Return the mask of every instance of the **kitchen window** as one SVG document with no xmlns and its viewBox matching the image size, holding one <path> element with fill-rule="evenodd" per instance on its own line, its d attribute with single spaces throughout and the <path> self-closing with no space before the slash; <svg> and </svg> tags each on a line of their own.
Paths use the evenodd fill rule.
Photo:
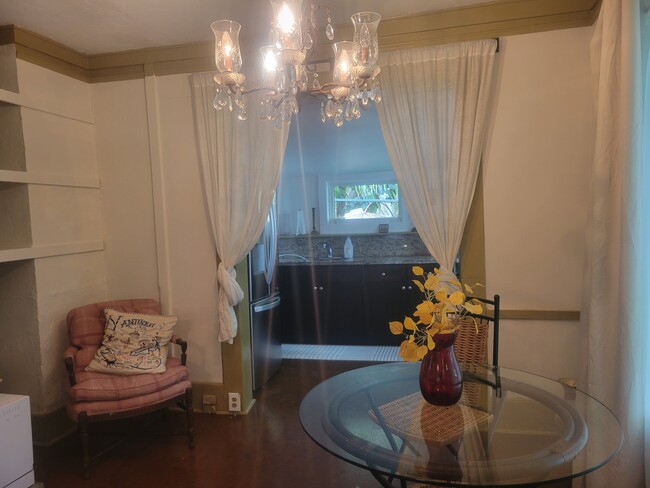
<svg viewBox="0 0 650 488">
<path fill-rule="evenodd" d="M 377 233 L 379 224 L 388 224 L 390 231 L 402 232 L 411 230 L 412 225 L 400 196 L 400 190 L 394 173 L 389 172 L 337 175 L 323 175 L 319 176 L 320 221 L 321 233 Z"/>
</svg>

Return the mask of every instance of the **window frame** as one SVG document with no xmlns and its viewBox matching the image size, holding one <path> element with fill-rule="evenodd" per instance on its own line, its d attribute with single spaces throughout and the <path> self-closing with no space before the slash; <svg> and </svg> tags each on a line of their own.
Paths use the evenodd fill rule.
<svg viewBox="0 0 650 488">
<path fill-rule="evenodd" d="M 393 172 L 368 172 L 366 173 L 344 174 L 322 174 L 318 176 L 319 220 L 321 234 L 350 234 L 377 233 L 379 224 L 389 224 L 389 232 L 409 232 L 413 226 L 404 203 L 403 194 L 399 187 L 396 176 Z M 385 184 L 395 182 L 398 186 L 398 217 L 355 219 L 348 219 L 338 218 L 333 215 L 335 211 L 333 186 L 351 185 Z"/>
</svg>

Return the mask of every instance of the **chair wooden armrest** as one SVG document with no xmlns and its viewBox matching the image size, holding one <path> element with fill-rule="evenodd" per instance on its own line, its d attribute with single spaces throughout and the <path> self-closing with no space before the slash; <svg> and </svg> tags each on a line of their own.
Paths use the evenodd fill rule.
<svg viewBox="0 0 650 488">
<path fill-rule="evenodd" d="M 171 342 L 180 346 L 181 350 L 181 363 L 182 365 L 186 365 L 187 357 L 186 350 L 187 352 L 187 342 L 180 337 L 176 335 L 173 335 Z"/>
<path fill-rule="evenodd" d="M 70 381 L 70 386 L 74 386 L 76 383 L 76 378 L 74 372 L 74 359 L 75 353 L 80 349 L 75 346 L 69 346 L 64 353 L 64 361 L 68 377 L 69 383 Z"/>
</svg>

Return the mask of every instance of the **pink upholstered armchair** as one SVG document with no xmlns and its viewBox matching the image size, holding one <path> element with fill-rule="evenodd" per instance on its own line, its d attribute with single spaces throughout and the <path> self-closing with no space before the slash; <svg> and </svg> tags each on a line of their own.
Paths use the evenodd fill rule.
<svg viewBox="0 0 650 488">
<path fill-rule="evenodd" d="M 69 381 L 68 391 L 69 397 L 67 412 L 70 418 L 77 423 L 82 448 L 84 477 L 89 478 L 91 458 L 89 452 L 88 423 L 130 417 L 165 408 L 172 404 L 177 404 L 186 410 L 188 443 L 193 447 L 192 398 L 192 389 L 186 365 L 187 342 L 174 335 L 171 342 L 181 347 L 181 358 L 168 357 L 165 372 L 130 375 L 122 375 L 85 371 L 103 341 L 105 325 L 104 309 L 108 308 L 121 312 L 156 315 L 161 315 L 160 303 L 152 299 L 138 299 L 101 302 L 73 309 L 67 314 L 67 321 L 70 344 L 64 355 Z"/>
</svg>

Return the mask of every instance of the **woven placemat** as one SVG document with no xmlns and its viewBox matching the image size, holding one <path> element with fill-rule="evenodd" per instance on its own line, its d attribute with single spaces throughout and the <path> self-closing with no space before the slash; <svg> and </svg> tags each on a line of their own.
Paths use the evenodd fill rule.
<svg viewBox="0 0 650 488">
<path fill-rule="evenodd" d="M 445 445 L 457 440 L 461 434 L 467 430 L 476 428 L 491 417 L 491 414 L 461 404 L 445 407 L 434 406 L 424 401 L 420 391 L 379 406 L 379 410 L 390 431 L 400 437 L 415 441 L 425 441 L 438 443 Z M 369 414 L 373 421 L 377 422 L 377 418 L 374 412 L 370 409 Z"/>
</svg>

